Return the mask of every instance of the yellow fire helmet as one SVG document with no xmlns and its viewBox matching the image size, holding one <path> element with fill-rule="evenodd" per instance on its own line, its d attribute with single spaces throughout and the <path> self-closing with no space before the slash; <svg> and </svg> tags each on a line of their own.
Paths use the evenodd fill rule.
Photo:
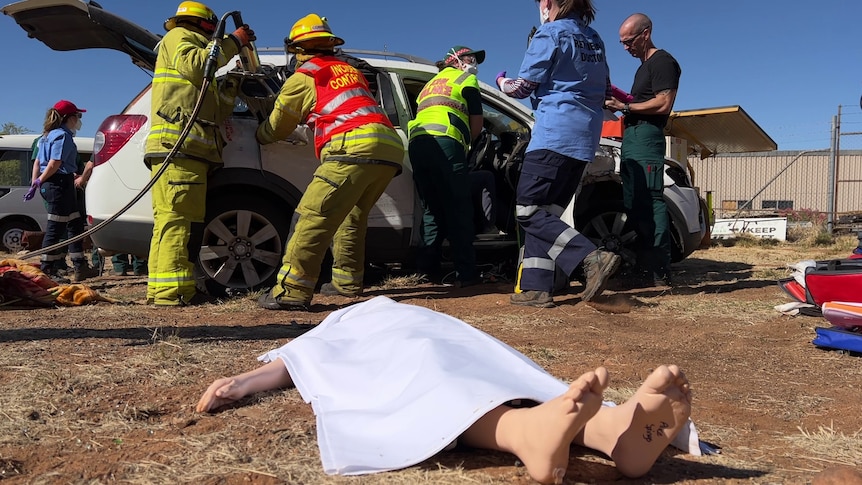
<svg viewBox="0 0 862 485">
<path fill-rule="evenodd" d="M 192 17 L 200 19 L 200 24 L 203 29 L 208 32 L 214 32 L 218 22 L 218 18 L 212 9 L 202 3 L 193 1 L 183 1 L 178 7 L 175 15 L 164 22 L 164 27 L 167 32 L 176 26 L 177 20 L 182 17 Z"/>
<path fill-rule="evenodd" d="M 344 44 L 344 40 L 334 35 L 331 30 L 327 22 L 327 19 L 316 14 L 309 14 L 296 22 L 291 29 L 289 35 L 286 40 L 286 47 L 288 52 L 295 53 L 302 48 L 296 45 L 314 39 L 329 39 L 333 47 Z"/>
</svg>

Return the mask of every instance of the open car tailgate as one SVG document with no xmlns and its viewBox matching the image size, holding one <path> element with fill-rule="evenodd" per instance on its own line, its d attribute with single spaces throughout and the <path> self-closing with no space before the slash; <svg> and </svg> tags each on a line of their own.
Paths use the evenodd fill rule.
<svg viewBox="0 0 862 485">
<path fill-rule="evenodd" d="M 27 33 L 28 37 L 38 39 L 52 49 L 60 51 L 100 48 L 116 50 L 128 54 L 134 64 L 150 71 L 154 68 L 156 57 L 155 49 L 160 37 L 131 22 L 106 11 L 96 2 L 85 2 L 78 0 L 25 0 L 2 7 L 2 12 L 12 17 Z"/>
<path fill-rule="evenodd" d="M 664 134 L 687 140 L 690 148 L 704 158 L 720 153 L 739 153 L 777 150 L 777 143 L 739 106 L 723 107 L 671 112 Z"/>
</svg>

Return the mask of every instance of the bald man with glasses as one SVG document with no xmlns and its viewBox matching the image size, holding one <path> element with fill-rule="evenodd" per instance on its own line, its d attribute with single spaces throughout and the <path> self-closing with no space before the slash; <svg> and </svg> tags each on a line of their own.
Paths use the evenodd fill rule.
<svg viewBox="0 0 862 485">
<path fill-rule="evenodd" d="M 664 161 L 666 150 L 664 129 L 673 107 L 682 70 L 671 54 L 653 45 L 651 20 L 641 12 L 628 16 L 619 29 L 620 42 L 625 50 L 642 62 L 636 73 L 631 92 L 634 101 L 628 103 L 612 98 L 606 100 L 605 107 L 624 113 L 624 128 L 620 171 L 623 184 L 623 198 L 628 218 L 634 222 L 637 239 L 637 274 L 635 279 L 641 286 L 670 285 L 671 238 L 667 208 L 663 198 L 664 178 Z"/>
</svg>

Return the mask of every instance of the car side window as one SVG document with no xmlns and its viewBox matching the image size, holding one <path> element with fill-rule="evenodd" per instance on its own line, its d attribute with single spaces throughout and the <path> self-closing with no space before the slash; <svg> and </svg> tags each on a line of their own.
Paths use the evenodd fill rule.
<svg viewBox="0 0 862 485">
<path fill-rule="evenodd" d="M 404 77 L 402 80 L 408 100 L 410 109 L 410 117 L 412 120 L 416 116 L 418 108 L 417 99 L 422 90 L 427 82 L 427 80 L 421 80 Z"/>
<path fill-rule="evenodd" d="M 0 186 L 15 186 L 30 185 L 29 181 L 32 169 L 32 164 L 30 163 L 29 150 L 19 150 L 9 149 L 7 150 L 0 150 Z"/>
<path fill-rule="evenodd" d="M 502 157 L 509 156 L 519 141 L 529 139 L 530 131 L 529 127 L 518 120 L 496 105 L 488 98 L 483 96 L 482 104 L 483 108 L 483 127 L 490 137 L 492 146 L 495 146 L 498 154 Z"/>
</svg>

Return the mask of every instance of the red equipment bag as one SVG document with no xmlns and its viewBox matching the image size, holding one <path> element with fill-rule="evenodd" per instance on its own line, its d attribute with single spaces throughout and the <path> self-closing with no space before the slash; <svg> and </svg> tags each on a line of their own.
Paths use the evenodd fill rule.
<svg viewBox="0 0 862 485">
<path fill-rule="evenodd" d="M 862 302 L 862 259 L 836 259 L 838 260 L 817 261 L 815 265 L 806 269 L 804 277 L 804 287 L 793 278 L 779 280 L 779 286 L 789 295 L 797 301 L 821 306 L 826 302 L 834 301 L 847 302 Z"/>
</svg>

